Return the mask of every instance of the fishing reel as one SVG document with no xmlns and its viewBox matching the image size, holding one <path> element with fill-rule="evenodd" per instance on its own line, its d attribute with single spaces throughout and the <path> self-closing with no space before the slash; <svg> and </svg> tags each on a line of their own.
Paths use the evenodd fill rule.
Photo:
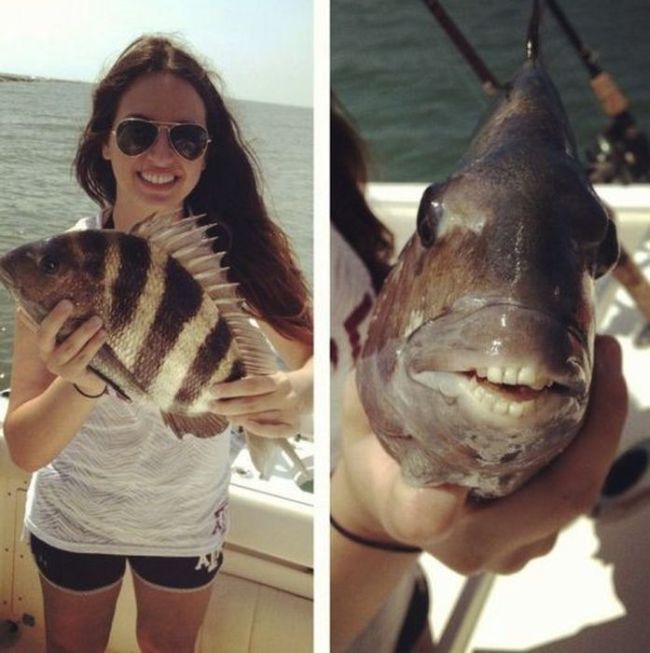
<svg viewBox="0 0 650 653">
<path fill-rule="evenodd" d="M 592 183 L 620 183 L 624 184 L 650 182 L 650 142 L 628 113 L 624 112 L 613 118 L 608 127 L 597 136 L 596 143 L 586 153 L 588 175 Z"/>
</svg>

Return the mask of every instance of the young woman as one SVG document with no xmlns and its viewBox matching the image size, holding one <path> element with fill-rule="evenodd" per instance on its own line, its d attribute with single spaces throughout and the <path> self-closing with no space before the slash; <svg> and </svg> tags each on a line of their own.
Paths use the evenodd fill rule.
<svg viewBox="0 0 650 653">
<path fill-rule="evenodd" d="M 26 522 L 43 589 L 48 651 L 105 651 L 127 558 L 132 569 L 138 610 L 137 635 L 142 651 L 192 651 L 221 559 L 221 549 L 227 522 L 227 490 L 229 478 L 228 433 L 211 438 L 177 438 L 145 404 L 130 404 L 106 392 L 106 384 L 86 367 L 107 338 L 98 317 L 91 318 L 59 344 L 56 337 L 71 311 L 70 301 L 59 302 L 34 333 L 18 314 L 16 322 L 11 399 L 4 429 L 11 456 L 21 468 L 34 472 L 28 495 Z M 301 417 L 311 411 L 311 318 L 307 288 L 282 231 L 268 217 L 257 185 L 252 158 L 240 138 L 238 129 L 207 71 L 193 56 L 165 37 L 143 37 L 128 46 L 95 90 L 91 117 L 80 141 L 75 164 L 80 185 L 102 208 L 97 216 L 81 221 L 76 228 L 110 228 L 125 231 L 154 212 L 206 213 L 209 221 L 228 235 L 228 254 L 232 280 L 239 282 L 247 310 L 257 319 L 291 371 L 214 386 L 214 411 L 261 436 L 287 436 L 298 432 Z"/>
</svg>

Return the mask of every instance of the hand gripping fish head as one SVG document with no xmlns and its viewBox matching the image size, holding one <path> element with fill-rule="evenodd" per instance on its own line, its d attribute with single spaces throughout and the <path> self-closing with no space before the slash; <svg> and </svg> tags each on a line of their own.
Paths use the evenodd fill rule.
<svg viewBox="0 0 650 653">
<path fill-rule="evenodd" d="M 615 265 L 619 250 L 614 222 L 591 188 L 576 153 L 575 142 L 557 91 L 537 58 L 536 37 L 526 62 L 496 102 L 477 131 L 459 169 L 445 181 L 426 188 L 417 214 L 417 227 L 380 294 L 357 371 L 357 386 L 370 423 L 387 451 L 400 462 L 405 478 L 415 485 L 457 484 L 471 488 L 474 497 L 498 497 L 512 492 L 566 447 L 583 422 L 591 384 L 594 337 L 593 281 Z M 529 33 L 537 33 L 538 12 L 534 11 Z"/>
</svg>

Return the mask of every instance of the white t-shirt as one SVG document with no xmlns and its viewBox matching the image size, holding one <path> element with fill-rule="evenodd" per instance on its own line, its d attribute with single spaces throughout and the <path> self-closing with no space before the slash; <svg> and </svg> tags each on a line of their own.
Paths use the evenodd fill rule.
<svg viewBox="0 0 650 653">
<path fill-rule="evenodd" d="M 27 529 L 48 544 L 69 551 L 128 555 L 197 556 L 222 547 L 228 521 L 227 507 L 230 472 L 230 428 L 215 437 L 201 439 L 189 434 L 180 439 L 164 424 L 156 407 L 146 402 L 128 402 L 112 395 L 106 395 L 98 399 L 94 409 L 79 432 L 51 463 L 34 473 L 28 491 L 25 524 Z M 76 229 L 100 228 L 100 217 L 96 216 L 77 222 Z"/>
<path fill-rule="evenodd" d="M 341 414 L 346 378 L 359 356 L 366 337 L 370 318 L 376 297 L 369 272 L 360 258 L 335 227 L 331 226 L 331 300 L 330 312 L 331 322 L 331 459 L 333 468 L 340 457 L 341 441 Z M 397 584 L 385 604 L 347 650 L 351 653 L 393 653 L 400 631 L 405 619 L 418 571 L 415 565 Z"/>
<path fill-rule="evenodd" d="M 366 337 L 370 317 L 375 300 L 370 274 L 362 261 L 336 228 L 332 226 L 330 243 L 331 277 L 331 288 L 330 325 L 331 332 L 330 349 L 331 371 L 330 407 L 331 415 L 331 459 L 333 467 L 340 456 L 341 416 L 345 384 L 348 373 L 352 370 L 359 355 Z"/>
</svg>

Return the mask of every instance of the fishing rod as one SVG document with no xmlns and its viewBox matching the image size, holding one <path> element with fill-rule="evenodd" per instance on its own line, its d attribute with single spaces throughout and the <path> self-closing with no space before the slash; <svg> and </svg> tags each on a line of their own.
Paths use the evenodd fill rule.
<svg viewBox="0 0 650 653">
<path fill-rule="evenodd" d="M 606 183 L 616 181 L 626 183 L 644 181 L 650 181 L 650 143 L 645 135 L 640 129 L 630 111 L 630 103 L 612 77 L 598 64 L 598 55 L 585 44 L 556 0 L 546 0 L 546 4 L 560 26 L 589 73 L 591 87 L 604 113 L 612 118 L 610 125 L 597 137 L 596 151 L 588 151 L 587 155 L 590 165 L 590 180 L 595 183 Z"/>
<path fill-rule="evenodd" d="M 478 77 L 486 94 L 491 96 L 495 95 L 502 86 L 480 57 L 439 2 L 435 0 L 423 0 L 424 2 L 435 17 L 445 32 L 460 52 Z"/>
<path fill-rule="evenodd" d="M 498 89 L 503 88 L 473 47 L 467 40 L 458 27 L 444 9 L 438 0 L 423 0 L 442 28 L 452 41 L 456 45 L 479 79 L 487 95 L 494 95 Z M 650 284 L 640 269 L 634 262 L 625 249 L 621 245 L 619 260 L 612 273 L 619 283 L 625 288 L 637 305 L 644 317 L 650 322 Z M 584 60 L 597 75 L 599 68 L 596 63 L 594 55 L 580 40 L 573 29 L 571 37 L 584 54 Z M 612 102 L 607 106 L 623 106 Z M 535 12 L 540 7 L 536 1 Z M 549 4 L 553 0 L 546 0 Z M 613 216 L 614 211 L 610 208 Z"/>
</svg>

